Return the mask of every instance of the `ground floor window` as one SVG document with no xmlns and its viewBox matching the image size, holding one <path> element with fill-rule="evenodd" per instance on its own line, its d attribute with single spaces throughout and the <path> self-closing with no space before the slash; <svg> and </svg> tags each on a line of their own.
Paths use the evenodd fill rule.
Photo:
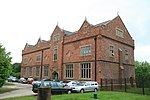
<svg viewBox="0 0 150 100">
<path fill-rule="evenodd" d="M 91 78 L 91 63 L 84 63 L 80 64 L 80 77 L 83 78 Z"/>
<path fill-rule="evenodd" d="M 66 67 L 66 78 L 73 78 L 73 64 L 67 64 Z"/>
<path fill-rule="evenodd" d="M 32 67 L 29 67 L 29 76 L 32 76 Z"/>
<path fill-rule="evenodd" d="M 25 76 L 26 76 L 26 67 L 23 67 L 22 70 L 22 75 Z"/>
<path fill-rule="evenodd" d="M 38 67 L 36 67 L 36 76 L 39 76 L 39 72 L 40 68 Z"/>
<path fill-rule="evenodd" d="M 48 76 L 48 66 L 44 66 L 44 76 Z"/>
</svg>

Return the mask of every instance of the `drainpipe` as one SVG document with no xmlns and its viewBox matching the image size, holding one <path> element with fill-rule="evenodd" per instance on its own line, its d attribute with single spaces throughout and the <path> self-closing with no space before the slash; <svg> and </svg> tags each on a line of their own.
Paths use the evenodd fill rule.
<svg viewBox="0 0 150 100">
<path fill-rule="evenodd" d="M 43 51 L 42 49 L 41 61 L 41 69 L 40 78 L 42 81 L 42 77 L 43 65 Z"/>
<path fill-rule="evenodd" d="M 97 36 L 94 37 L 95 49 L 95 53 L 94 51 L 95 55 L 94 53 L 95 57 L 95 61 L 94 59 L 95 67 L 95 82 L 96 80 L 97 76 L 96 78 L 97 74 L 96 72 L 97 68 L 97 63 L 96 65 L 97 59 L 96 55 L 97 49 L 97 45 L 96 47 L 97 41 Z"/>
</svg>

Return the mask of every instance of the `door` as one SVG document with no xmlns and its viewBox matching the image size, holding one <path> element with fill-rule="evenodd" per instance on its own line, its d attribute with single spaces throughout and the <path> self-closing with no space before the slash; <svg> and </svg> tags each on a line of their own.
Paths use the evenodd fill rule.
<svg viewBox="0 0 150 100">
<path fill-rule="evenodd" d="M 52 74 L 52 79 L 54 80 L 58 80 L 58 74 L 55 70 Z"/>
</svg>

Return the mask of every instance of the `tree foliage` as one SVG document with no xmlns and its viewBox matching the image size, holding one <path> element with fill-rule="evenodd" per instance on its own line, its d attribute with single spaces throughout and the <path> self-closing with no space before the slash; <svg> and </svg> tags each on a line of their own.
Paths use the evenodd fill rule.
<svg viewBox="0 0 150 100">
<path fill-rule="evenodd" d="M 6 53 L 6 51 L 4 47 L 0 44 L 0 87 L 3 86 L 4 82 L 5 84 L 5 81 L 7 78 L 9 74 L 11 67 L 11 60 L 12 58 L 10 56 L 10 52 Z"/>
<path fill-rule="evenodd" d="M 143 62 L 135 61 L 135 67 L 136 79 L 136 83 L 138 87 L 141 87 L 142 85 L 142 76 L 144 79 L 144 83 L 145 87 L 150 87 L 150 63 L 146 62 L 147 61 Z"/>
<path fill-rule="evenodd" d="M 20 71 L 21 63 L 14 63 L 12 66 L 12 70 L 11 75 L 16 77 L 19 78 L 20 78 Z"/>
</svg>

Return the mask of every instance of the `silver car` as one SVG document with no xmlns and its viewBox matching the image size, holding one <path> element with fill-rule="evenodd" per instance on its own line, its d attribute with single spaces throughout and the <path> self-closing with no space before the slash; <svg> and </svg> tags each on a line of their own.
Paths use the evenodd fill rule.
<svg viewBox="0 0 150 100">
<path fill-rule="evenodd" d="M 81 92 L 82 93 L 91 91 L 96 92 L 98 91 L 98 83 L 93 81 L 88 81 L 84 82 L 81 82 L 77 84 L 77 85 L 73 87 L 72 91 L 75 92 Z"/>
</svg>

